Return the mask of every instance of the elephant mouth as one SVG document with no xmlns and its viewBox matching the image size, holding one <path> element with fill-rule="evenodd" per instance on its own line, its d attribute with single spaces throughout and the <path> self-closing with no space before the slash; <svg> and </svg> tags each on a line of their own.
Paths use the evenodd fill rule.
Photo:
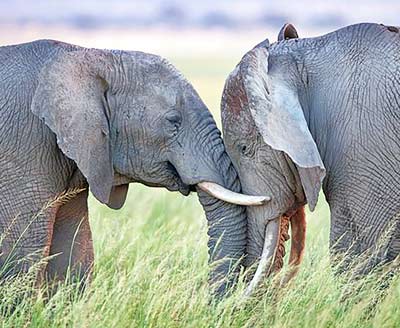
<svg viewBox="0 0 400 328">
<path fill-rule="evenodd" d="M 194 190 L 190 185 L 184 183 L 179 174 L 173 165 L 169 162 L 162 162 L 161 167 L 162 174 L 160 175 L 158 170 L 157 174 L 152 175 L 151 178 L 143 179 L 136 179 L 133 181 L 139 182 L 147 186 L 152 187 L 165 188 L 172 192 L 180 192 L 182 195 L 187 196 Z"/>
<path fill-rule="evenodd" d="M 286 274 L 282 279 L 281 284 L 285 284 L 297 274 L 304 255 L 306 230 L 306 224 L 304 206 L 291 213 L 285 214 L 268 222 L 265 229 L 264 243 L 262 253 L 255 273 L 245 291 L 244 296 L 247 297 L 251 296 L 261 283 L 264 278 L 281 270 L 284 264 L 284 258 L 286 253 L 285 244 L 291 238 L 291 245 L 289 263 L 290 268 Z M 289 225 L 291 230 L 291 235 L 289 235 Z"/>
<path fill-rule="evenodd" d="M 254 206 L 263 205 L 271 199 L 266 196 L 257 196 L 247 195 L 229 190 L 217 183 L 212 181 L 212 179 L 206 177 L 182 178 L 177 169 L 169 162 L 167 164 L 169 173 L 175 177 L 173 185 L 167 185 L 166 188 L 171 191 L 178 191 L 185 196 L 189 195 L 191 191 L 197 192 L 197 188 L 218 199 L 228 203 L 245 206 Z"/>
</svg>

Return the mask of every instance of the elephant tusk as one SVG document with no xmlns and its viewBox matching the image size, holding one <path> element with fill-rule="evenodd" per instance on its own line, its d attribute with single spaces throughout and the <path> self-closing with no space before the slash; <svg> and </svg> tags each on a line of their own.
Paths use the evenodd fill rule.
<svg viewBox="0 0 400 328">
<path fill-rule="evenodd" d="M 234 192 L 227 189 L 215 183 L 211 182 L 201 182 L 197 184 L 200 189 L 214 197 L 226 202 L 239 205 L 247 206 L 258 205 L 262 205 L 269 201 L 271 197 L 263 196 L 256 196 L 246 195 Z"/>
<path fill-rule="evenodd" d="M 258 287 L 262 280 L 266 275 L 269 275 L 273 265 L 278 243 L 278 241 L 280 230 L 280 219 L 276 219 L 269 222 L 266 227 L 265 234 L 264 244 L 262 254 L 256 271 L 252 279 L 244 292 L 243 297 L 246 298 L 250 297 Z"/>
</svg>

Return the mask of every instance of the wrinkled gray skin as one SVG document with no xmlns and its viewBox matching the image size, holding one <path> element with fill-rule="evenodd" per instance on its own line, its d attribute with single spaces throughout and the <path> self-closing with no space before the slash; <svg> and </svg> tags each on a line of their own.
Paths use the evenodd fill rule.
<svg viewBox="0 0 400 328">
<path fill-rule="evenodd" d="M 261 255 L 266 224 L 308 202 L 311 209 L 315 207 L 321 185 L 331 210 L 330 246 L 334 254 L 348 253 L 354 255 L 375 249 L 377 256 L 372 257 L 362 270 L 367 270 L 379 263 L 393 260 L 400 252 L 400 36 L 398 28 L 374 24 L 357 24 L 320 37 L 304 39 L 297 39 L 297 33 L 292 26 L 286 31 L 281 31 L 279 41 L 270 45 L 268 39 L 246 54 L 227 80 L 222 100 L 222 115 L 224 142 L 238 172 L 244 193 L 268 195 L 273 199 L 263 207 L 248 208 L 249 224 L 248 258 L 250 264 Z M 377 247 L 378 241 L 383 236 L 387 237 L 381 247 Z"/>
<path fill-rule="evenodd" d="M 150 186 L 163 187 L 187 195 L 199 181 L 212 181 L 235 191 L 240 191 L 239 180 L 225 149 L 219 132 L 211 115 L 193 88 L 172 65 L 158 56 L 136 52 L 87 49 L 51 40 L 43 40 L 30 43 L 0 48 L 0 161 L 2 169 L 0 183 L 0 235 L 6 235 L 1 245 L 0 268 L 3 264 L 3 276 L 25 271 L 42 256 L 59 254 L 47 264 L 46 273 L 52 278 L 64 278 L 70 263 L 73 275 L 81 276 L 90 271 L 93 261 L 93 250 L 87 207 L 88 186 L 99 201 L 117 210 L 124 204 L 129 182 L 139 182 Z M 223 202 L 198 191 L 200 201 L 204 208 L 209 224 L 209 247 L 211 263 L 224 257 L 236 261 L 244 254 L 246 241 L 246 220 L 244 208 Z M 85 189 L 75 197 L 68 197 L 37 214 L 50 200 L 72 189 Z M 219 277 L 226 277 L 231 261 L 222 261 L 213 267 L 211 278 L 213 282 Z M 222 293 L 226 284 L 221 284 L 217 292 Z M 221 238 L 217 248 L 215 241 Z"/>
</svg>

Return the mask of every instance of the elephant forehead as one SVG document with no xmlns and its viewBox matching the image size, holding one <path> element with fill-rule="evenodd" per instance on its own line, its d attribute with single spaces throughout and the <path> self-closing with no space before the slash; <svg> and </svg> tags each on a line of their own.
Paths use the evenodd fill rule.
<svg viewBox="0 0 400 328">
<path fill-rule="evenodd" d="M 229 77 L 226 83 L 222 99 L 222 122 L 224 135 L 227 143 L 235 143 L 245 139 L 248 140 L 255 139 L 257 132 L 255 124 L 250 112 L 249 105 L 249 99 L 245 87 L 245 79 L 240 73 L 235 70 Z"/>
<path fill-rule="evenodd" d="M 224 106 L 223 110 L 228 114 L 233 114 L 234 116 L 238 116 L 244 108 L 248 106 L 248 99 L 245 88 L 244 83 L 245 80 L 240 72 L 240 69 L 237 67 L 230 75 L 227 80 L 223 95 L 223 100 Z"/>
<path fill-rule="evenodd" d="M 254 80 L 258 80 L 259 74 L 266 68 L 260 69 L 260 65 L 264 64 L 261 59 L 265 58 L 259 55 L 264 55 L 265 49 L 261 49 L 255 48 L 245 54 L 240 62 L 229 76 L 226 82 L 223 95 L 224 109 L 226 112 L 235 116 L 243 115 L 242 112 L 249 110 L 249 103 L 250 101 L 248 93 L 248 89 L 254 88 Z M 259 91 L 257 87 L 255 91 Z"/>
</svg>

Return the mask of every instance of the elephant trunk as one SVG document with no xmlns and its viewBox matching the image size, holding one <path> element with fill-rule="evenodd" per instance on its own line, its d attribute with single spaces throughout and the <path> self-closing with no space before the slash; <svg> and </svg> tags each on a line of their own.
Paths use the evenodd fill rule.
<svg viewBox="0 0 400 328">
<path fill-rule="evenodd" d="M 247 222 L 246 209 L 243 205 L 260 205 L 267 201 L 267 197 L 240 195 L 241 187 L 238 175 L 227 153 L 220 133 L 211 114 L 194 93 L 187 96 L 186 101 L 190 101 L 192 108 L 198 108 L 189 112 L 186 119 L 191 122 L 192 130 L 187 130 L 188 136 L 182 139 L 183 146 L 177 151 L 171 152 L 169 159 L 184 184 L 196 190 L 208 221 L 209 249 L 209 259 L 211 266 L 210 279 L 215 296 L 222 296 L 226 294 L 227 290 L 235 281 L 239 271 L 241 260 L 245 255 L 247 240 Z M 194 133 L 196 142 L 192 142 Z"/>
<path fill-rule="evenodd" d="M 255 221 L 253 215 L 254 213 L 253 208 L 248 209 L 249 214 L 249 237 L 247 249 L 247 266 L 258 260 L 257 269 L 253 276 L 244 293 L 244 297 L 249 297 L 255 292 L 265 277 L 272 273 L 280 270 L 283 266 L 283 258 L 285 255 L 285 242 L 290 238 L 288 234 L 289 224 L 291 229 L 291 246 L 289 262 L 290 268 L 287 273 L 282 279 L 281 283 L 284 285 L 296 274 L 303 258 L 305 245 L 305 234 L 306 226 L 304 205 L 288 215 L 286 214 L 267 222 L 266 225 L 262 224 L 264 228 L 260 230 L 260 225 L 256 226 L 252 225 L 252 222 L 264 222 L 259 215 Z M 260 207 L 258 214 L 263 212 Z M 260 237 L 263 242 L 260 244 Z"/>
<path fill-rule="evenodd" d="M 224 295 L 229 287 L 235 282 L 240 268 L 241 261 L 245 254 L 247 239 L 247 220 L 245 207 L 229 203 L 214 197 L 203 190 L 197 184 L 196 189 L 198 194 L 199 200 L 203 207 L 208 221 L 208 230 L 209 240 L 208 244 L 209 252 L 209 258 L 212 268 L 209 279 L 214 288 L 214 293 L 218 296 Z M 237 173 L 223 147 L 214 147 L 221 150 L 213 153 L 216 167 L 220 168 L 221 180 L 225 188 L 235 192 L 240 192 L 241 188 Z"/>
</svg>

